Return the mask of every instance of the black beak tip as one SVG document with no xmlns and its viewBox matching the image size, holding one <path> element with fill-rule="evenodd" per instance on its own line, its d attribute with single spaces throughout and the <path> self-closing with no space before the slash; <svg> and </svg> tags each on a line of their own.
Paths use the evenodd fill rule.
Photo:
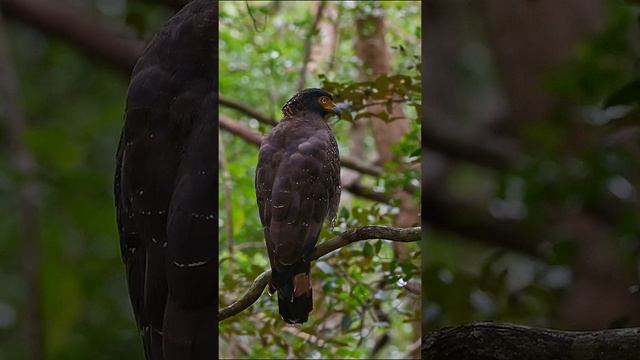
<svg viewBox="0 0 640 360">
<path fill-rule="evenodd" d="M 350 108 L 350 104 L 343 102 L 339 103 L 337 103 L 333 110 L 336 115 L 340 116 L 340 115 L 343 110 L 347 110 Z"/>
</svg>

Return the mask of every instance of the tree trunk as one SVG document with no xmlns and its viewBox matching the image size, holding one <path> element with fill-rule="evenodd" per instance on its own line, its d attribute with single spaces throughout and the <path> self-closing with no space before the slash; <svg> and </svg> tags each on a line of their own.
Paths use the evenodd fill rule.
<svg viewBox="0 0 640 360">
<path fill-rule="evenodd" d="M 370 15 L 356 18 L 356 29 L 357 35 L 355 41 L 356 54 L 363 61 L 363 70 L 359 76 L 364 80 L 374 79 L 380 75 L 391 73 L 391 56 L 384 36 L 385 32 L 385 22 L 383 16 Z M 392 151 L 392 146 L 400 141 L 409 130 L 409 119 L 405 117 L 400 103 L 393 103 L 390 118 L 398 118 L 388 123 L 376 118 L 368 119 L 379 156 L 378 163 L 383 164 L 388 161 L 393 161 L 396 157 Z M 420 212 L 411 194 L 399 189 L 393 196 L 400 199 L 400 211 L 393 224 L 400 227 L 408 227 L 420 223 Z M 395 256 L 400 259 L 408 259 L 410 254 L 406 245 L 393 243 Z M 413 324 L 415 339 L 419 340 L 421 332 L 421 322 L 416 320 Z M 369 108 L 370 112 L 375 113 L 387 111 L 385 105 L 374 105 Z M 420 358 L 419 349 L 417 349 L 411 357 Z M 416 304 L 415 311 L 420 313 L 420 306 Z"/>
</svg>

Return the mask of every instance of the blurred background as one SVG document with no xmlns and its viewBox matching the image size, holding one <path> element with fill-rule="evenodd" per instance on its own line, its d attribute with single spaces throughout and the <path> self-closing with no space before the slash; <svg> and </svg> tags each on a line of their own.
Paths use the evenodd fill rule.
<svg viewBox="0 0 640 360">
<path fill-rule="evenodd" d="M 637 1 L 579 0 L 500 1 L 431 0 L 423 2 L 426 91 L 423 129 L 424 163 L 424 220 L 427 236 L 423 274 L 423 329 L 427 331 L 482 319 L 564 329 L 598 329 L 640 325 L 639 259 L 640 243 L 640 134 L 638 108 L 640 97 L 638 57 L 640 50 Z"/>
<path fill-rule="evenodd" d="M 112 190 L 115 159 L 130 72 L 148 40 L 187 1 L 179 0 L 0 0 L 0 153 L 0 359 L 142 359 L 142 349 L 129 302 L 117 235 Z M 310 2 L 222 2 L 220 8 L 220 168 L 220 302 L 223 307 L 241 295 L 259 273 L 268 268 L 252 183 L 259 139 L 280 116 L 279 107 L 301 87 L 325 87 L 339 100 L 349 100 L 354 108 L 332 123 L 347 164 L 343 169 L 343 201 L 335 229 L 322 234 L 324 240 L 351 228 L 367 225 L 416 226 L 419 222 L 420 178 L 420 2 Z M 415 243 L 399 246 L 383 240 L 353 244 L 316 263 L 313 272 L 316 304 L 309 323 L 302 327 L 284 327 L 274 299 L 264 294 L 252 307 L 220 324 L 221 358 L 409 358 L 418 352 L 420 335 L 420 247 Z"/>
<path fill-rule="evenodd" d="M 122 0 L 66 0 L 62 1 L 22 0 L 9 1 L 1 0 L 0 5 L 3 18 L 0 27 L 3 41 L 0 59 L 0 154 L 0 359 L 143 359 L 142 348 L 128 297 L 115 220 L 115 210 L 112 192 L 116 150 L 123 120 L 124 104 L 130 72 L 145 43 L 178 8 L 178 2 Z"/>
<path fill-rule="evenodd" d="M 348 101 L 354 106 L 339 119 L 331 119 L 330 124 L 336 135 L 342 160 L 342 199 L 335 227 L 322 233 L 321 242 L 348 230 L 367 225 L 418 226 L 420 214 L 420 175 L 421 39 L 421 3 L 405 1 L 361 2 L 274 1 L 220 2 L 219 41 L 220 146 L 219 155 L 220 184 L 219 306 L 228 306 L 248 289 L 255 278 L 269 267 L 255 198 L 254 181 L 259 141 L 282 116 L 280 109 L 299 89 L 319 86 L 332 93 L 336 101 Z M 262 295 L 250 308 L 219 323 L 219 358 L 340 358 L 419 358 L 420 334 L 420 246 L 416 243 L 403 244 L 374 240 L 354 243 L 312 263 L 314 309 L 306 323 L 299 326 L 286 325 L 279 315 L 276 296 Z"/>
</svg>

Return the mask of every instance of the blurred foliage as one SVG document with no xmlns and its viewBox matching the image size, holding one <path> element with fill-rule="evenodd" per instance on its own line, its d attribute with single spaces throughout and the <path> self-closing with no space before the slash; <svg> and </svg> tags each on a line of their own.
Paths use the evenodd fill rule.
<svg viewBox="0 0 640 360">
<path fill-rule="evenodd" d="M 451 182 L 463 192 L 472 192 L 474 197 L 487 201 L 490 213 L 496 218 L 505 220 L 524 220 L 531 226 L 545 229 L 551 204 L 567 206 L 606 216 L 615 231 L 611 247 L 621 263 L 630 264 L 637 263 L 640 252 L 640 213 L 637 204 L 640 162 L 639 139 L 619 136 L 638 130 L 639 99 L 637 37 L 639 7 L 621 1 L 606 1 L 603 28 L 580 43 L 570 61 L 548 70 L 543 80 L 546 91 L 561 101 L 545 118 L 534 121 L 524 129 L 520 144 L 524 153 L 522 165 L 492 173 L 474 166 L 457 166 Z M 557 316 L 559 299 L 572 282 L 571 264 L 576 252 L 575 244 L 561 233 L 540 240 L 546 257 L 536 259 L 481 244 L 465 242 L 454 236 L 435 232 L 425 247 L 429 263 L 423 270 L 424 297 L 423 326 L 428 331 L 448 325 L 490 320 L 548 327 L 569 327 L 573 325 L 559 323 Z M 462 73 L 476 73 L 466 86 L 484 91 L 495 85 L 495 71 L 492 67 L 487 44 L 473 38 L 473 51 L 480 55 L 472 63 L 462 62 Z"/>
<path fill-rule="evenodd" d="M 42 312 L 44 332 L 45 359 L 142 359 L 142 345 L 136 327 L 127 292 L 124 266 L 121 260 L 112 190 L 116 150 L 121 129 L 128 78 L 79 52 L 61 39 L 39 31 L 29 25 L 7 19 L 7 24 L 11 59 L 19 78 L 20 94 L 28 124 L 25 141 L 37 160 L 37 180 L 40 192 L 40 276 Z M 15 199 L 16 190 L 21 181 L 11 163 L 4 138 L 0 159 L 0 359 L 25 359 L 23 322 L 26 291 L 22 273 L 20 227 Z M 130 13 L 136 12 L 145 23 L 139 27 L 141 39 L 149 39 L 174 12 L 168 7 L 136 1 L 77 0 L 71 2 L 100 20 L 125 26 Z"/>
<path fill-rule="evenodd" d="M 308 322 L 300 326 L 287 326 L 278 313 L 277 298 L 264 292 L 257 302 L 241 313 L 220 323 L 220 357 L 255 358 L 368 358 L 377 338 L 385 333 L 391 334 L 391 341 L 377 357 L 396 358 L 403 355 L 416 338 L 410 321 L 417 321 L 420 298 L 399 287 L 408 281 L 419 281 L 420 250 L 417 244 L 410 244 L 411 259 L 404 261 L 394 260 L 391 243 L 375 239 L 347 246 L 313 263 L 314 307 Z M 368 104 L 398 99 L 411 122 L 411 132 L 394 148 L 399 160 L 385 164 L 385 174 L 378 178 L 364 176 L 361 182 L 379 192 L 386 192 L 403 185 L 419 187 L 420 173 L 412 170 L 419 161 L 420 138 L 418 117 L 420 102 L 420 4 L 416 2 L 347 2 L 327 2 L 336 11 L 339 40 L 331 59 L 321 59 L 315 72 L 307 75 L 306 87 L 321 87 L 331 92 L 337 100 L 351 102 L 351 109 L 343 112 L 342 121 L 332 120 L 331 125 L 338 140 L 341 155 L 348 155 L 351 125 L 367 115 Z M 315 2 L 252 2 L 222 2 L 220 7 L 219 60 L 220 71 L 219 90 L 222 95 L 238 100 L 269 116 L 281 119 L 280 108 L 296 91 L 304 54 L 304 44 L 315 15 Z M 220 305 L 228 305 L 243 294 L 257 275 L 269 268 L 255 197 L 254 182 L 257 148 L 226 132 L 222 132 L 221 137 L 233 192 L 224 191 L 224 184 L 220 183 Z M 392 73 L 370 81 L 359 81 L 362 63 L 355 53 L 355 17 L 370 13 L 384 15 L 388 26 L 386 39 L 391 51 Z M 349 229 L 371 224 L 390 225 L 400 209 L 394 200 L 390 205 L 371 202 L 343 192 L 339 213 L 334 228 L 322 230 L 321 242 Z M 221 108 L 221 112 L 264 134 L 271 128 L 234 110 Z M 364 153 L 373 155 L 376 151 L 371 135 L 366 135 Z M 228 226 L 233 228 L 233 254 L 228 253 Z M 311 35 L 312 44 L 319 43 L 320 32 L 316 31 Z M 231 203 L 231 217 L 226 212 L 224 202 Z M 374 116 L 390 121 L 386 112 Z M 381 318 L 376 309 L 385 313 L 389 318 Z M 305 340 L 304 334 L 314 335 L 313 339 Z M 419 204 L 419 191 L 414 201 Z"/>
</svg>

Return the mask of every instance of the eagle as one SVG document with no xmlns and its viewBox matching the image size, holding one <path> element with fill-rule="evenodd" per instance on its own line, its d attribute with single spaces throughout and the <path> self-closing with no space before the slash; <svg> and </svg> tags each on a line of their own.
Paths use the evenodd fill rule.
<svg viewBox="0 0 640 360">
<path fill-rule="evenodd" d="M 340 200 L 340 162 L 337 142 L 326 120 L 333 114 L 339 115 L 340 111 L 331 94 L 321 89 L 311 88 L 296 93 L 282 108 L 283 118 L 264 139 L 260 147 L 255 179 L 256 197 L 272 272 L 269 288 L 269 294 L 277 290 L 280 315 L 288 324 L 305 323 L 313 306 L 310 272 L 310 261 L 324 222 L 335 218 Z"/>
<path fill-rule="evenodd" d="M 145 358 L 149 360 L 182 359 L 212 359 L 216 358 L 217 270 L 216 255 L 217 213 L 217 95 L 216 91 L 217 65 L 217 2 L 209 0 L 193 0 L 165 24 L 162 30 L 151 40 L 133 70 L 127 96 L 123 127 L 117 152 L 114 188 L 118 230 L 130 298 L 138 329 L 143 341 Z"/>
</svg>

